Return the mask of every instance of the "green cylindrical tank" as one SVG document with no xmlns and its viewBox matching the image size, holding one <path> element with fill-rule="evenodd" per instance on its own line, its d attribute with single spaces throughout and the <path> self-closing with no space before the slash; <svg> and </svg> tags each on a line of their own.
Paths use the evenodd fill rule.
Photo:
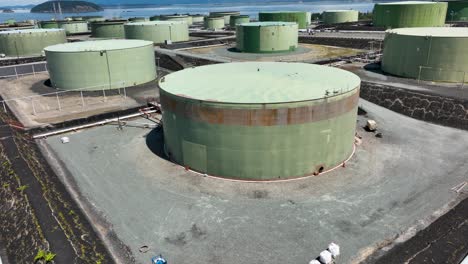
<svg viewBox="0 0 468 264">
<path fill-rule="evenodd" d="M 66 42 L 66 37 L 64 29 L 28 29 L 26 30 L 16 30 L 0 32 L 0 52 L 8 56 L 30 56 L 41 55 L 45 47 Z"/>
<path fill-rule="evenodd" d="M 145 22 L 150 20 L 144 17 L 133 17 L 128 19 L 130 22 Z"/>
<path fill-rule="evenodd" d="M 204 17 L 206 16 L 200 15 L 191 15 L 192 19 L 192 22 L 195 23 L 203 23 L 204 21 Z"/>
<path fill-rule="evenodd" d="M 40 21 L 39 24 L 40 28 L 46 29 L 51 28 L 59 28 L 58 22 L 56 21 Z"/>
<path fill-rule="evenodd" d="M 95 38 L 125 38 L 124 24 L 128 22 L 124 21 L 105 21 L 103 22 L 95 22 L 91 23 L 91 36 Z"/>
<path fill-rule="evenodd" d="M 167 39 L 173 42 L 188 41 L 189 39 L 189 32 L 187 23 L 184 21 L 150 21 L 148 22 L 141 22 L 129 23 L 125 25 L 125 37 L 128 39 L 139 39 L 151 41 L 157 44 L 164 43 Z"/>
<path fill-rule="evenodd" d="M 247 15 L 232 15 L 234 16 L 230 16 L 230 24 L 229 22 L 230 27 L 235 29 L 237 24 L 247 23 L 250 22 L 250 17 Z"/>
<path fill-rule="evenodd" d="M 406 77 L 424 80 L 450 82 L 468 82 L 468 28 L 457 27 L 445 28 L 433 27 L 435 28 L 403 28 L 388 30 L 384 41 L 384 49 L 382 61 L 382 70 L 391 74 Z"/>
<path fill-rule="evenodd" d="M 373 24 L 377 27 L 393 28 L 414 27 L 435 27 L 444 26 L 447 10 L 447 2 L 434 2 L 412 1 L 408 1 L 406 2 L 378 3 L 374 5 L 373 18 Z"/>
<path fill-rule="evenodd" d="M 100 16 L 86 16 L 82 18 L 89 23 L 96 22 L 101 22 L 107 20 L 104 17 Z"/>
<path fill-rule="evenodd" d="M 251 53 L 269 53 L 290 51 L 294 51 L 298 45 L 298 25 L 294 22 L 253 22 L 249 23 L 238 24 L 236 27 L 236 47 L 239 51 Z"/>
<path fill-rule="evenodd" d="M 85 21 L 58 21 L 58 27 L 64 29 L 67 35 L 70 35 L 87 33 L 89 32 L 88 27 L 88 23 Z"/>
<path fill-rule="evenodd" d="M 230 16 L 240 15 L 240 12 L 238 11 L 224 11 L 218 12 L 218 11 L 216 12 L 210 12 L 209 15 L 211 17 L 217 17 L 221 16 L 224 17 L 224 23 L 225 25 L 229 25 L 230 21 Z"/>
<path fill-rule="evenodd" d="M 217 30 L 222 29 L 225 27 L 225 23 L 224 17 L 205 17 L 204 20 L 204 25 L 205 29 L 212 30 Z"/>
<path fill-rule="evenodd" d="M 322 15 L 322 19 L 324 24 L 336 24 L 341 23 L 354 22 L 358 21 L 359 12 L 355 10 L 326 10 L 328 11 L 324 11 Z"/>
<path fill-rule="evenodd" d="M 278 12 L 260 12 L 259 15 L 259 21 L 271 21 L 275 22 L 279 21 L 284 22 L 296 22 L 298 25 L 299 29 L 304 29 L 308 27 L 310 25 L 311 21 L 311 13 L 309 12 L 295 11 L 282 11 Z"/>
<path fill-rule="evenodd" d="M 156 76 L 155 59 L 153 46 L 152 42 L 140 40 L 99 40 L 97 41 L 91 41 L 77 42 L 50 46 L 45 49 L 48 69 L 52 85 L 57 89 L 66 90 L 79 90 L 88 91 L 129 87 L 147 83 L 155 80 Z"/>
<path fill-rule="evenodd" d="M 16 24 L 16 20 L 14 19 L 7 19 L 5 22 L 6 24 L 11 25 L 15 25 Z"/>
<path fill-rule="evenodd" d="M 192 19 L 190 16 L 186 15 L 161 15 L 160 18 L 160 20 L 165 21 L 182 21 L 187 23 L 187 25 L 191 25 Z"/>
<path fill-rule="evenodd" d="M 154 15 L 156 16 L 152 16 L 148 19 L 151 21 L 157 21 L 161 20 L 161 16 L 159 15 Z"/>
<path fill-rule="evenodd" d="M 468 1 L 466 0 L 462 0 L 464 1 L 448 1 L 448 6 L 446 18 L 446 21 L 452 22 L 453 21 L 463 22 L 464 21 L 468 21 Z"/>
<path fill-rule="evenodd" d="M 341 164 L 350 157 L 353 151 L 359 95 L 360 79 L 354 74 L 337 68 L 301 63 L 259 62 L 244 62 L 219 64 L 190 68 L 170 74 L 160 79 L 160 98 L 162 109 L 165 151 L 170 160 L 196 171 L 216 176 L 246 180 L 274 180 L 300 177 L 313 174 L 318 174 Z"/>
</svg>

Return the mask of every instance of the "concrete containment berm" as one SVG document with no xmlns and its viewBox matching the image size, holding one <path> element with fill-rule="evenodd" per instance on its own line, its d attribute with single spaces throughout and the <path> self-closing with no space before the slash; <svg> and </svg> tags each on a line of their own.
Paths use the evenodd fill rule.
<svg viewBox="0 0 468 264">
<path fill-rule="evenodd" d="M 379 3 L 375 4 L 373 15 L 373 25 L 377 27 L 393 28 L 416 27 L 439 27 L 444 26 L 447 12 L 447 2 L 404 1 L 403 1 L 401 2 Z"/>
<path fill-rule="evenodd" d="M 66 35 L 64 29 L 54 29 L 38 29 L 16 30 L 0 32 L 0 53 L 4 54 L 8 56 L 13 56 L 17 57 L 22 56 L 28 56 L 41 55 L 45 47 L 62 43 L 66 43 Z"/>
<path fill-rule="evenodd" d="M 153 47 L 153 42 L 140 40 L 116 40 L 101 40 L 69 43 L 50 46 L 45 49 L 48 69 L 52 86 L 58 89 L 67 90 L 78 90 L 87 91 L 92 90 L 115 89 L 125 87 L 130 87 L 154 81 L 156 77 L 155 57 Z"/>
<path fill-rule="evenodd" d="M 443 28 L 439 27 L 433 28 L 403 28 L 388 30 L 384 42 L 384 49 L 382 61 L 382 70 L 386 72 L 394 75 L 424 80 L 448 82 L 468 82 L 468 28 L 458 27 Z"/>
<path fill-rule="evenodd" d="M 360 79 L 355 74 L 336 68 L 300 63 L 262 62 L 242 62 L 210 65 L 187 69 L 170 74 L 160 79 L 159 83 L 163 117 L 165 148 L 167 156 L 174 162 L 199 172 L 222 177 L 246 180 L 277 180 L 317 174 L 340 165 L 349 158 L 353 151 L 360 83 Z"/>
<path fill-rule="evenodd" d="M 125 35 L 127 39 L 138 39 L 151 41 L 157 44 L 163 43 L 169 40 L 173 42 L 188 41 L 189 39 L 189 35 L 188 24 L 184 21 L 149 21 L 147 22 L 141 22 L 129 23 L 125 25 Z"/>
<path fill-rule="evenodd" d="M 252 22 L 250 23 L 237 24 L 236 29 L 236 49 L 239 51 L 251 53 L 269 53 L 290 51 L 294 51 L 298 45 L 298 27 L 297 23 L 291 22 Z"/>
</svg>

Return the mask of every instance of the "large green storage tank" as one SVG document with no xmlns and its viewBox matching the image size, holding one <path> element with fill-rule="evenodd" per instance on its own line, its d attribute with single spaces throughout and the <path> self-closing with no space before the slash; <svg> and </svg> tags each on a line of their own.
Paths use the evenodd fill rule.
<svg viewBox="0 0 468 264">
<path fill-rule="evenodd" d="M 104 17 L 100 16 L 84 16 L 83 19 L 89 23 L 87 24 L 94 22 L 102 22 L 106 20 Z"/>
<path fill-rule="evenodd" d="M 240 12 L 238 11 L 219 11 L 215 12 L 210 12 L 209 15 L 211 17 L 220 17 L 220 16 L 224 18 L 224 23 L 225 25 L 229 25 L 230 21 L 230 16 L 233 16 L 240 15 Z"/>
<path fill-rule="evenodd" d="M 44 29 L 53 28 L 59 28 L 58 22 L 56 21 L 50 20 L 52 21 L 40 21 L 39 23 L 39 27 Z"/>
<path fill-rule="evenodd" d="M 160 99 L 162 108 L 165 150 L 169 158 L 175 162 L 196 171 L 216 176 L 246 180 L 272 180 L 294 178 L 320 173 L 341 164 L 350 157 L 353 151 L 359 95 L 360 79 L 354 74 L 337 68 L 301 63 L 261 62 L 242 62 L 210 65 L 187 69 L 170 74 L 160 79 Z"/>
<path fill-rule="evenodd" d="M 131 17 L 133 18 L 129 18 L 128 21 L 133 22 L 144 22 L 149 21 L 149 19 L 145 17 Z"/>
<path fill-rule="evenodd" d="M 448 1 L 448 6 L 446 18 L 446 21 L 453 22 L 463 22 L 468 21 L 468 0 L 464 0 L 462 1 Z"/>
<path fill-rule="evenodd" d="M 156 16 L 152 16 L 148 19 L 151 21 L 157 21 L 161 20 L 161 16 L 159 15 L 154 15 Z"/>
<path fill-rule="evenodd" d="M 336 24 L 341 23 L 354 22 L 358 21 L 359 12 L 355 10 L 328 10 L 323 12 L 322 16 L 322 20 L 324 24 Z"/>
<path fill-rule="evenodd" d="M 129 87 L 147 83 L 156 79 L 156 70 L 153 43 L 149 41 L 137 40 L 118 40 L 104 40 L 77 42 L 50 46 L 45 49 L 48 69 L 52 85 L 57 89 L 66 90 L 77 90 L 88 91 Z"/>
<path fill-rule="evenodd" d="M 268 53 L 294 51 L 298 45 L 298 25 L 294 22 L 252 22 L 250 23 L 244 23 L 236 26 L 236 47 L 239 51 L 251 53 Z"/>
<path fill-rule="evenodd" d="M 88 33 L 89 31 L 88 27 L 88 23 L 85 21 L 58 21 L 58 27 L 64 29 L 67 35 L 81 34 Z"/>
<path fill-rule="evenodd" d="M 448 82 L 468 82 L 468 28 L 457 27 L 445 28 L 435 27 L 433 28 L 403 28 L 388 30 L 384 41 L 384 49 L 382 61 L 382 70 L 386 72 L 394 75 L 424 80 Z"/>
<path fill-rule="evenodd" d="M 192 22 L 195 23 L 203 23 L 204 21 L 204 17 L 206 16 L 202 15 L 191 15 L 192 19 Z"/>
<path fill-rule="evenodd" d="M 66 37 L 64 29 L 28 29 L 26 30 L 16 30 L 0 32 L 0 53 L 10 56 L 30 56 L 41 55 L 45 47 L 66 42 Z"/>
<path fill-rule="evenodd" d="M 406 1 L 404 2 L 378 3 L 374 5 L 373 18 L 373 24 L 377 27 L 393 28 L 414 27 L 435 27 L 444 26 L 447 10 L 447 2 L 434 2 L 412 1 Z"/>
<path fill-rule="evenodd" d="M 14 19 L 8 19 L 3 22 L 9 25 L 15 25 L 17 21 Z"/>
<path fill-rule="evenodd" d="M 233 16 L 230 16 L 230 24 L 229 22 L 230 28 L 231 28 L 235 29 L 237 24 L 248 23 L 250 22 L 250 16 L 246 15 L 237 15 Z"/>
<path fill-rule="evenodd" d="M 259 21 L 271 21 L 275 22 L 279 21 L 286 22 L 296 22 L 298 25 L 299 29 L 305 29 L 310 25 L 311 21 L 311 13 L 309 12 L 295 11 L 281 11 L 279 12 L 260 12 L 259 15 Z"/>
<path fill-rule="evenodd" d="M 192 19 L 190 16 L 186 15 L 161 15 L 160 18 L 160 20 L 165 21 L 181 21 L 185 22 L 189 25 L 193 24 L 192 23 Z"/>
<path fill-rule="evenodd" d="M 225 21 L 224 17 L 205 17 L 204 20 L 204 25 L 205 29 L 212 30 L 219 30 L 224 28 L 225 26 Z"/>
<path fill-rule="evenodd" d="M 124 24 L 128 22 L 125 20 L 119 20 L 117 21 L 113 21 L 95 22 L 91 23 L 91 36 L 95 38 L 125 38 Z"/>
<path fill-rule="evenodd" d="M 151 41 L 157 44 L 162 43 L 168 40 L 173 42 L 188 41 L 189 39 L 189 32 L 187 23 L 184 21 L 150 21 L 148 22 L 141 22 L 129 23 L 125 25 L 125 37 L 128 39 L 139 39 Z"/>
</svg>

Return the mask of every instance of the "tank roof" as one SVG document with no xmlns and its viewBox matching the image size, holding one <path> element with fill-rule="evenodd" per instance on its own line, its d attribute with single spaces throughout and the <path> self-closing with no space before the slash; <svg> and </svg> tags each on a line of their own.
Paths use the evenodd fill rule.
<svg viewBox="0 0 468 264">
<path fill-rule="evenodd" d="M 271 21 L 267 21 L 263 22 L 250 22 L 238 24 L 241 26 L 284 26 L 293 25 L 297 25 L 297 23 L 295 22 L 283 22 Z"/>
<path fill-rule="evenodd" d="M 427 4 L 437 4 L 440 2 L 436 2 L 420 1 L 400 1 L 402 2 L 398 2 L 380 3 L 375 4 L 378 5 L 410 5 Z"/>
<path fill-rule="evenodd" d="M 417 36 L 421 36 L 444 37 L 468 37 L 468 28 L 464 27 L 418 27 L 416 28 L 400 28 L 388 30 L 386 32 L 400 35 Z"/>
<path fill-rule="evenodd" d="M 153 45 L 153 42 L 149 41 L 139 40 L 120 40 L 115 39 L 111 40 L 103 40 L 89 41 L 77 42 L 61 44 L 50 46 L 45 48 L 46 51 L 53 52 L 85 52 L 89 51 L 118 50 L 125 49 L 136 48 L 149 45 Z"/>
<path fill-rule="evenodd" d="M 4 35 L 15 34 L 24 34 L 37 33 L 56 32 L 60 31 L 64 31 L 64 29 L 50 28 L 52 29 L 28 29 L 14 30 L 4 31 L 0 31 L 0 34 Z"/>
<path fill-rule="evenodd" d="M 151 21 L 139 22 L 135 22 L 127 23 L 127 25 L 143 26 L 148 25 L 148 26 L 155 25 L 164 25 L 181 24 L 186 24 L 186 22 L 184 21 L 177 21 L 171 20 L 173 21 Z"/>
<path fill-rule="evenodd" d="M 76 24 L 87 23 L 87 21 L 71 20 L 73 21 L 62 20 L 58 20 L 60 21 L 56 21 L 56 22 L 64 24 Z"/>
<path fill-rule="evenodd" d="M 234 63 L 219 64 L 190 68 L 170 74 L 161 79 L 159 84 L 161 89 L 176 96 L 197 100 L 221 103 L 255 104 L 270 103 L 281 103 L 307 101 L 324 98 L 327 90 L 331 96 L 353 90 L 360 85 L 360 78 L 354 74 L 340 69 L 312 64 L 275 62 L 241 62 Z M 339 90 L 339 93 L 332 93 Z"/>
<path fill-rule="evenodd" d="M 107 20 L 105 21 L 100 21 L 92 22 L 92 24 L 103 24 L 107 25 L 120 24 L 124 24 L 129 22 L 126 20 L 117 20 L 109 21 L 111 20 Z"/>
</svg>

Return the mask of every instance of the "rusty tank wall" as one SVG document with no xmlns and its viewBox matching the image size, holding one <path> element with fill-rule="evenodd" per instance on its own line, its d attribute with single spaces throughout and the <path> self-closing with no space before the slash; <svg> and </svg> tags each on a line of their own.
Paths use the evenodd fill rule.
<svg viewBox="0 0 468 264">
<path fill-rule="evenodd" d="M 222 177 L 246 180 L 273 180 L 299 177 L 321 172 L 341 164 L 352 154 L 355 133 L 360 81 L 356 75 L 339 69 L 309 64 L 268 62 L 245 62 L 213 65 L 187 69 L 166 76 L 159 81 L 162 108 L 165 150 L 170 159 L 177 163 L 199 172 Z M 321 80 L 315 85 L 322 93 L 315 98 L 300 97 L 309 92 L 312 84 L 307 82 L 300 84 L 298 75 L 312 75 Z M 289 81 L 283 83 L 281 78 L 293 78 L 294 88 L 288 91 L 297 96 L 282 92 Z M 233 89 L 225 90 L 219 84 L 235 83 L 237 87 L 244 86 L 239 90 Z M 263 81 L 271 82 L 266 88 L 269 92 L 256 90 Z M 196 78 L 206 78 L 205 87 L 198 86 Z M 183 79 L 185 91 L 178 90 Z M 320 89 L 326 86 L 330 89 L 330 93 Z M 200 91 L 204 91 L 206 96 L 201 96 Z M 225 79 L 228 74 L 233 77 Z M 257 73 L 263 77 L 256 78 Z M 224 97 L 232 95 L 232 99 Z"/>
</svg>

